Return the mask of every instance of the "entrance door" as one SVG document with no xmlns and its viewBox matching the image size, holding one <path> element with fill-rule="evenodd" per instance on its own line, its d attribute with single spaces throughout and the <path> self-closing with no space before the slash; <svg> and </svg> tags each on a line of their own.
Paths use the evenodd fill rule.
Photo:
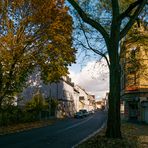
<svg viewBox="0 0 148 148">
<path fill-rule="evenodd" d="M 144 110 L 144 118 L 145 118 L 144 120 L 147 124 L 148 122 L 148 107 L 145 107 Z"/>
<path fill-rule="evenodd" d="M 129 118 L 132 119 L 137 119 L 138 117 L 138 103 L 134 102 L 130 102 L 129 105 Z"/>
</svg>

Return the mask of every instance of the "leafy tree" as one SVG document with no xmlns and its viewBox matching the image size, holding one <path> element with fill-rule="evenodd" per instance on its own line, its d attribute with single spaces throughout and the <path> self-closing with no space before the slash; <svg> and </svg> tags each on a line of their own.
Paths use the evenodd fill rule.
<svg viewBox="0 0 148 148">
<path fill-rule="evenodd" d="M 66 75 L 68 71 L 67 66 L 72 63 L 75 59 L 75 49 L 72 48 L 72 39 L 71 35 L 72 31 L 72 20 L 67 11 L 67 7 L 64 6 L 63 1 L 47 0 L 42 1 L 40 0 L 0 0 L 0 64 L 0 108 L 4 101 L 7 102 L 7 98 L 11 96 L 11 98 L 21 91 L 26 84 L 27 78 L 30 73 L 32 73 L 35 67 L 39 67 L 39 68 L 42 73 L 42 79 L 46 81 L 53 81 L 60 78 L 62 75 Z"/>
<path fill-rule="evenodd" d="M 85 36 L 87 40 L 88 47 L 96 53 L 106 58 L 109 68 L 110 75 L 109 102 L 108 118 L 107 125 L 106 135 L 107 137 L 116 138 L 121 138 L 120 121 L 120 76 L 121 72 L 120 63 L 120 47 L 119 49 L 121 39 L 123 39 L 126 35 L 142 11 L 147 2 L 147 0 L 131 0 L 127 2 L 126 0 L 126 4 L 127 5 L 122 5 L 125 1 L 113 0 L 88 1 L 82 0 L 84 1 L 67 0 L 73 7 L 79 15 L 83 24 L 85 23 L 98 33 L 100 33 L 102 36 L 106 45 L 106 48 L 109 56 L 109 60 L 107 59 L 105 54 L 104 51 L 97 50 L 91 47 L 88 41 L 89 41 L 85 33 Z M 102 16 L 106 16 L 106 17 L 111 19 L 105 23 L 101 20 Z M 106 28 L 107 25 L 107 30 Z"/>
<path fill-rule="evenodd" d="M 58 104 L 58 100 L 55 98 L 48 98 L 48 102 L 50 106 L 50 114 L 51 116 L 55 116 L 56 111 Z"/>
<path fill-rule="evenodd" d="M 40 118 L 41 118 L 40 115 L 41 117 L 41 112 L 47 110 L 48 110 L 49 106 L 48 108 L 49 105 L 45 100 L 42 95 L 41 93 L 37 92 L 30 101 L 26 103 L 25 108 L 26 111 L 32 113 L 36 114 L 34 115 L 36 116 Z"/>
</svg>

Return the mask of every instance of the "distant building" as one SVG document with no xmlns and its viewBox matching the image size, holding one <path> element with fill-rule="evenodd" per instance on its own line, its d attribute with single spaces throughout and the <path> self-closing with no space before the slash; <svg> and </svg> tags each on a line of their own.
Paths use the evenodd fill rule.
<svg viewBox="0 0 148 148">
<path fill-rule="evenodd" d="M 88 109 L 89 111 L 97 109 L 96 108 L 95 99 L 95 95 L 88 95 L 89 107 L 88 105 L 89 108 Z"/>
<path fill-rule="evenodd" d="M 88 110 L 88 111 L 96 109 L 95 108 L 95 96 L 93 95 L 88 94 L 85 90 L 80 87 L 81 86 L 76 85 L 75 88 L 76 89 L 79 91 L 79 105 L 77 109 L 78 112 L 80 109 L 84 109 Z"/>
<path fill-rule="evenodd" d="M 102 101 L 96 101 L 96 109 L 102 109 Z"/>
</svg>

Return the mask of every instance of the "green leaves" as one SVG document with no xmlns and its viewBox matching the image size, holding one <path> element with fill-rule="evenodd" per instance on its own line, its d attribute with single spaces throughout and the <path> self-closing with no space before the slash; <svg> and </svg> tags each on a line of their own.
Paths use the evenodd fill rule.
<svg viewBox="0 0 148 148">
<path fill-rule="evenodd" d="M 36 93 L 38 94 L 35 94 L 31 100 L 26 104 L 25 109 L 27 111 L 34 111 L 38 113 L 39 112 L 47 108 L 48 106 L 43 97 L 40 93 Z"/>
</svg>

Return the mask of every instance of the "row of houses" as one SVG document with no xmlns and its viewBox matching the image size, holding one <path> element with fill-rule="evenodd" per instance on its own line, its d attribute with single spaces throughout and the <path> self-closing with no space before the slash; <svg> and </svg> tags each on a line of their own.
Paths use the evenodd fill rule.
<svg viewBox="0 0 148 148">
<path fill-rule="evenodd" d="M 33 75 L 30 79 L 30 85 L 29 87 L 25 89 L 21 95 L 23 98 L 23 100 L 19 102 L 20 107 L 21 106 L 24 106 L 33 96 L 35 94 L 38 92 L 40 92 L 43 96 L 46 100 L 46 98 L 55 99 L 58 103 L 55 114 L 58 118 L 69 117 L 73 116 L 75 112 L 79 111 L 81 109 L 85 109 L 89 111 L 95 109 L 95 96 L 88 93 L 82 88 L 79 86 L 74 84 L 68 76 L 65 76 L 61 78 L 58 82 L 50 83 L 46 84 L 41 81 L 39 76 L 40 75 L 36 73 L 34 77 Z"/>
</svg>

